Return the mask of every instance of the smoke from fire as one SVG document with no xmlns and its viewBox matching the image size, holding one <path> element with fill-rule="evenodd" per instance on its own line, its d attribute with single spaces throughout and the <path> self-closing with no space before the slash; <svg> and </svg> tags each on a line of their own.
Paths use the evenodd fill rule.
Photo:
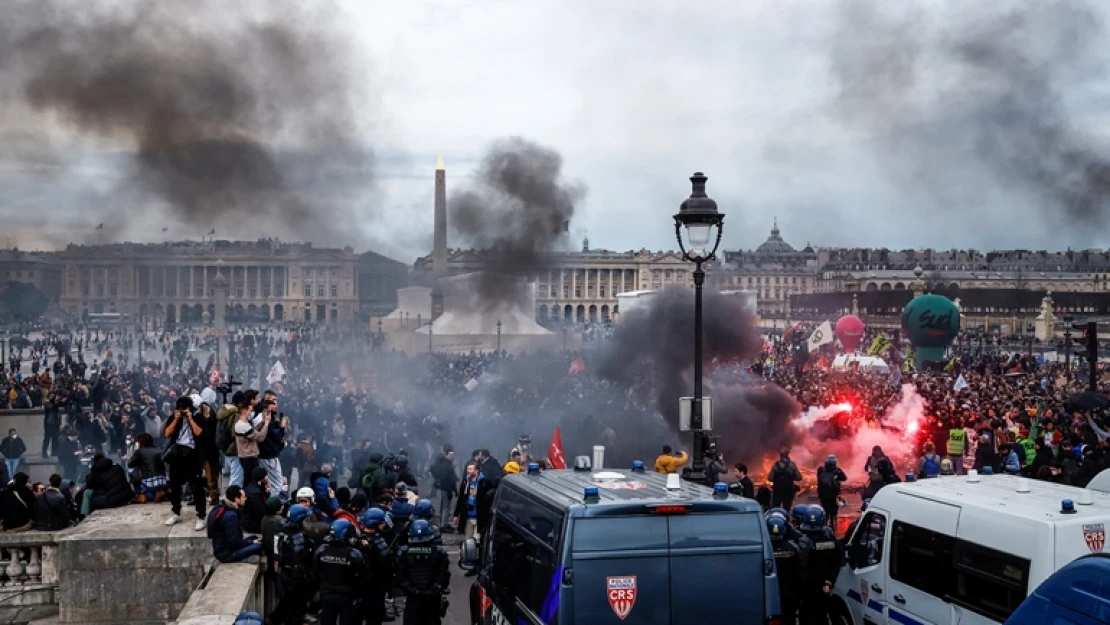
<svg viewBox="0 0 1110 625">
<path fill-rule="evenodd" d="M 0 23 L 0 103 L 42 125 L 60 124 L 93 141 L 107 166 L 124 170 L 117 189 L 109 194 L 88 193 L 81 211 L 105 226 L 95 234 L 113 239 L 150 230 L 153 225 L 180 224 L 202 234 L 212 228 L 227 236 L 283 235 L 322 244 L 354 243 L 355 218 L 372 186 L 372 158 L 357 122 L 365 64 L 359 61 L 331 3 L 299 3 L 287 0 L 242 4 L 203 0 L 187 3 L 75 3 L 56 0 L 10 2 Z"/>
<path fill-rule="evenodd" d="M 703 315 L 704 358 L 707 370 L 705 395 L 713 398 L 714 433 L 721 435 L 719 450 L 731 461 L 756 461 L 767 452 L 792 445 L 801 438 L 798 432 L 790 421 L 800 413 L 800 406 L 788 393 L 776 385 L 729 367 L 714 368 L 714 362 L 747 365 L 760 354 L 763 344 L 752 312 L 744 306 L 741 299 L 707 291 L 704 296 Z M 677 433 L 679 398 L 692 395 L 694 312 L 693 292 L 688 289 L 667 289 L 654 296 L 644 308 L 623 312 L 612 338 L 598 354 L 598 376 L 623 386 L 653 394 L 657 407 L 673 430 Z"/>
<path fill-rule="evenodd" d="M 517 294 L 513 282 L 502 279 L 505 273 L 533 273 L 547 268 L 546 254 L 556 250 L 564 237 L 565 226 L 572 218 L 577 204 L 585 197 L 586 187 L 563 179 L 562 156 L 555 150 L 517 137 L 497 141 L 487 151 L 476 174 L 448 201 L 453 227 L 467 243 L 483 250 L 483 268 L 485 272 L 478 286 L 481 297 L 492 305 L 496 302 L 515 301 Z"/>
<path fill-rule="evenodd" d="M 848 128 L 865 133 L 876 163 L 907 194 L 919 193 L 937 200 L 929 204 L 961 210 L 999 204 L 1035 212 L 1054 225 L 1080 233 L 1107 226 L 1107 201 L 1110 197 L 1110 161 L 1106 144 L 1078 126 L 1083 120 L 1072 97 L 1078 84 L 1104 77 L 1106 29 L 1099 14 L 1084 2 L 1021 2 L 929 4 L 928 11 L 915 4 L 860 1 L 845 2 L 829 49 L 831 70 L 837 95 L 833 114 Z"/>
</svg>

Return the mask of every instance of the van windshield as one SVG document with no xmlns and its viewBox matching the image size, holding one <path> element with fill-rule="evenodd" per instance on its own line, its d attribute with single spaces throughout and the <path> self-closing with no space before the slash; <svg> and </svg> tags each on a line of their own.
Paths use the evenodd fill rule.
<svg viewBox="0 0 1110 625">
<path fill-rule="evenodd" d="M 572 551 L 579 552 L 737 546 L 762 546 L 762 536 L 759 524 L 759 515 L 747 513 L 714 513 L 664 516 L 660 515 L 644 515 L 613 517 L 583 518 L 575 521 Z"/>
</svg>

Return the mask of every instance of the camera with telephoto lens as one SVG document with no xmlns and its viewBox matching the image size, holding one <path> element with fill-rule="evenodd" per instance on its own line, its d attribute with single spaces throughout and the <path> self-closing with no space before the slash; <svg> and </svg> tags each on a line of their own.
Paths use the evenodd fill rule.
<svg viewBox="0 0 1110 625">
<path fill-rule="evenodd" d="M 215 390 L 223 395 L 224 401 L 226 404 L 227 396 L 233 393 L 236 386 L 242 386 L 243 382 L 241 381 L 236 381 L 233 375 L 230 375 L 226 383 L 217 386 Z"/>
<path fill-rule="evenodd" d="M 721 436 L 715 435 L 704 435 L 704 442 L 703 455 L 706 457 L 716 457 L 718 453 L 718 442 Z"/>
</svg>

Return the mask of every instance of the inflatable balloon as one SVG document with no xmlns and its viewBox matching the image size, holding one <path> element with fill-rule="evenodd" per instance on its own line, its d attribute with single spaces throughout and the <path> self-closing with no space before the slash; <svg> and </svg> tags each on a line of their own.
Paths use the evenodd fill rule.
<svg viewBox="0 0 1110 625">
<path fill-rule="evenodd" d="M 960 312 L 953 302 L 947 298 L 936 294 L 927 294 L 912 299 L 903 310 L 901 325 L 908 338 L 915 348 L 915 363 L 919 370 L 923 368 L 925 362 L 942 362 L 944 355 L 944 350 L 957 336 L 961 327 Z"/>
<path fill-rule="evenodd" d="M 835 336 L 847 352 L 854 352 L 863 336 L 864 328 L 864 323 L 856 315 L 846 315 L 838 320 L 835 327 Z"/>
</svg>

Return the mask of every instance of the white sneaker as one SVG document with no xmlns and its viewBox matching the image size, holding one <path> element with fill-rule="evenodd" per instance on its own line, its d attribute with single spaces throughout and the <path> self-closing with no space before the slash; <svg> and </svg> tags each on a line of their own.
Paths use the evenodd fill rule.
<svg viewBox="0 0 1110 625">
<path fill-rule="evenodd" d="M 180 521 L 180 515 L 173 514 L 166 520 L 165 525 L 168 526 L 172 526 L 176 524 Z"/>
<path fill-rule="evenodd" d="M 206 522 L 203 520 L 198 518 L 194 525 L 194 531 L 203 531 L 206 527 Z"/>
</svg>

